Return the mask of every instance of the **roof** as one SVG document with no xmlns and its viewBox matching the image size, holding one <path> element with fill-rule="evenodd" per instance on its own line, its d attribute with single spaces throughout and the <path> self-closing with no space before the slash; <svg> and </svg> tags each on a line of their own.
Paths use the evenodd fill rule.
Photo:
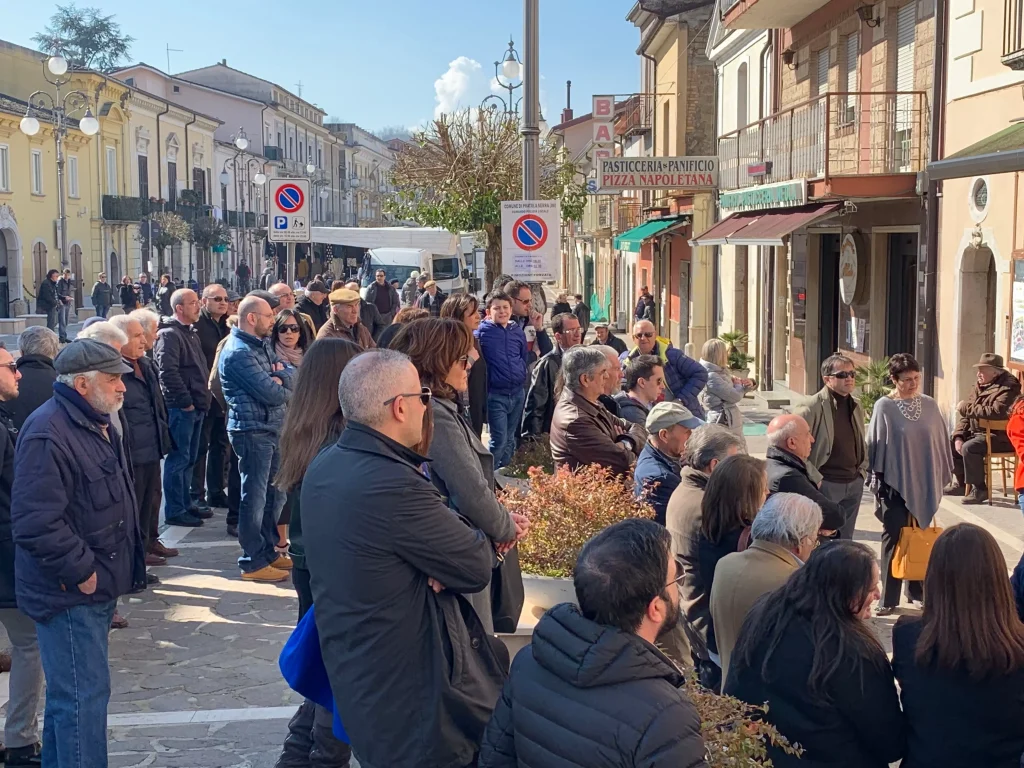
<svg viewBox="0 0 1024 768">
<path fill-rule="evenodd" d="M 110 74 L 113 76 L 124 71 L 141 67 L 156 73 L 170 80 L 185 83 L 191 86 L 211 91 L 234 98 L 262 105 L 266 103 L 263 101 L 244 96 L 208 85 L 184 79 L 174 75 L 169 74 L 152 65 L 140 61 L 130 66 L 117 68 Z M 166 99 L 154 95 L 154 98 L 158 98 L 166 101 Z M 131 88 L 136 88 L 136 86 L 127 86 Z M 124 81 L 117 78 L 120 82 Z"/>
<path fill-rule="evenodd" d="M 320 107 L 274 82 L 264 79 L 252 74 L 229 66 L 222 61 L 214 64 L 185 71 L 177 74 L 176 77 L 190 83 L 195 82 L 183 76 L 193 73 L 211 69 L 215 67 L 221 67 L 240 74 L 268 85 L 280 91 L 288 94 L 327 116 L 327 111 Z M 261 103 L 266 103 L 259 100 L 255 100 Z"/>
<path fill-rule="evenodd" d="M 929 180 L 934 181 L 956 178 L 964 178 L 992 173 L 1006 173 L 1024 170 L 1024 122 L 1018 122 L 1007 127 L 996 133 L 950 155 L 942 160 L 930 163 L 926 169 Z"/>
</svg>

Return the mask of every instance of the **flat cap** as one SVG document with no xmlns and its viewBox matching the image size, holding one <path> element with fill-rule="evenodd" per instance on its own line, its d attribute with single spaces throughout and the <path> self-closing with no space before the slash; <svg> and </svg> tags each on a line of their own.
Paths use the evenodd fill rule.
<svg viewBox="0 0 1024 768">
<path fill-rule="evenodd" d="M 433 280 L 428 280 L 424 285 L 425 288 L 429 288 L 433 286 L 436 286 L 436 282 Z"/>
<path fill-rule="evenodd" d="M 231 288 L 226 289 L 227 299 L 228 302 L 236 302 L 241 300 L 242 296 L 236 291 Z"/>
<path fill-rule="evenodd" d="M 323 281 L 315 280 L 309 283 L 306 287 L 306 290 L 310 292 L 318 292 L 326 294 L 330 292 L 326 284 Z"/>
<path fill-rule="evenodd" d="M 331 304 L 346 304 L 360 301 L 360 293 L 344 288 L 340 288 L 333 291 L 329 294 L 329 300 Z"/>
<path fill-rule="evenodd" d="M 134 370 L 123 362 L 120 352 L 107 344 L 91 339 L 77 339 L 66 346 L 60 351 L 54 361 L 54 367 L 58 374 L 63 375 L 79 374 L 96 371 L 104 373 L 120 375 Z"/>
<path fill-rule="evenodd" d="M 272 310 L 277 308 L 280 304 L 280 301 L 278 297 L 266 290 L 253 290 L 248 293 L 247 296 L 256 297 L 263 299 L 267 302 Z"/>
</svg>

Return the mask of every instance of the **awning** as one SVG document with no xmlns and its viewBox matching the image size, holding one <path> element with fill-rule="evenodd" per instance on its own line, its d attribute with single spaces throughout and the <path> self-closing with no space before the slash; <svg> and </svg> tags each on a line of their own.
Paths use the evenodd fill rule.
<svg viewBox="0 0 1024 768">
<path fill-rule="evenodd" d="M 926 169 L 928 180 L 935 181 L 984 175 L 1024 171 L 1024 123 L 1016 123 L 943 159 L 929 164 Z"/>
<path fill-rule="evenodd" d="M 834 215 L 841 207 L 842 203 L 822 203 L 775 211 L 744 212 L 738 213 L 716 224 L 704 233 L 690 241 L 692 246 L 727 245 L 779 246 L 783 244 L 782 238 L 796 230 L 813 222 Z"/>
<path fill-rule="evenodd" d="M 687 218 L 687 217 L 675 217 L 652 220 L 626 231 L 614 238 L 613 245 L 616 249 L 629 252 L 640 252 L 643 241 L 655 235 Z"/>
</svg>

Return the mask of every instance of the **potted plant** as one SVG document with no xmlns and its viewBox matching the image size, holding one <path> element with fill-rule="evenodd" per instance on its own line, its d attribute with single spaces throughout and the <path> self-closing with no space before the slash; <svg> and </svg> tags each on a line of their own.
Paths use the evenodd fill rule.
<svg viewBox="0 0 1024 768">
<path fill-rule="evenodd" d="M 732 331 L 720 334 L 718 338 L 728 345 L 728 365 L 732 374 L 740 378 L 748 378 L 750 371 L 749 365 L 756 359 L 745 352 L 749 341 L 747 333 L 740 331 Z"/>
<path fill-rule="evenodd" d="M 858 388 L 857 399 L 865 412 L 865 418 L 869 421 L 876 401 L 885 396 L 893 389 L 888 369 L 889 357 L 880 360 L 870 362 L 855 369 L 855 382 Z"/>
</svg>

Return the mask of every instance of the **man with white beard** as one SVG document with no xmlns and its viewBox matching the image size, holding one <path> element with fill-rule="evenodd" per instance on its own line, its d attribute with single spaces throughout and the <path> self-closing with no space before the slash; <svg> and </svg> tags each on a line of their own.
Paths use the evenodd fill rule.
<svg viewBox="0 0 1024 768">
<path fill-rule="evenodd" d="M 128 455 L 111 422 L 125 401 L 122 375 L 132 371 L 115 348 L 94 339 L 80 339 L 66 346 L 53 362 L 58 376 L 52 398 L 29 417 L 19 435 L 15 453 L 11 513 L 15 553 L 15 591 L 19 608 L 34 620 L 47 688 L 42 746 L 47 765 L 57 768 L 85 765 L 95 768 L 107 767 L 107 709 L 110 693 L 107 635 L 119 596 L 146 588 L 144 551 Z"/>
</svg>

